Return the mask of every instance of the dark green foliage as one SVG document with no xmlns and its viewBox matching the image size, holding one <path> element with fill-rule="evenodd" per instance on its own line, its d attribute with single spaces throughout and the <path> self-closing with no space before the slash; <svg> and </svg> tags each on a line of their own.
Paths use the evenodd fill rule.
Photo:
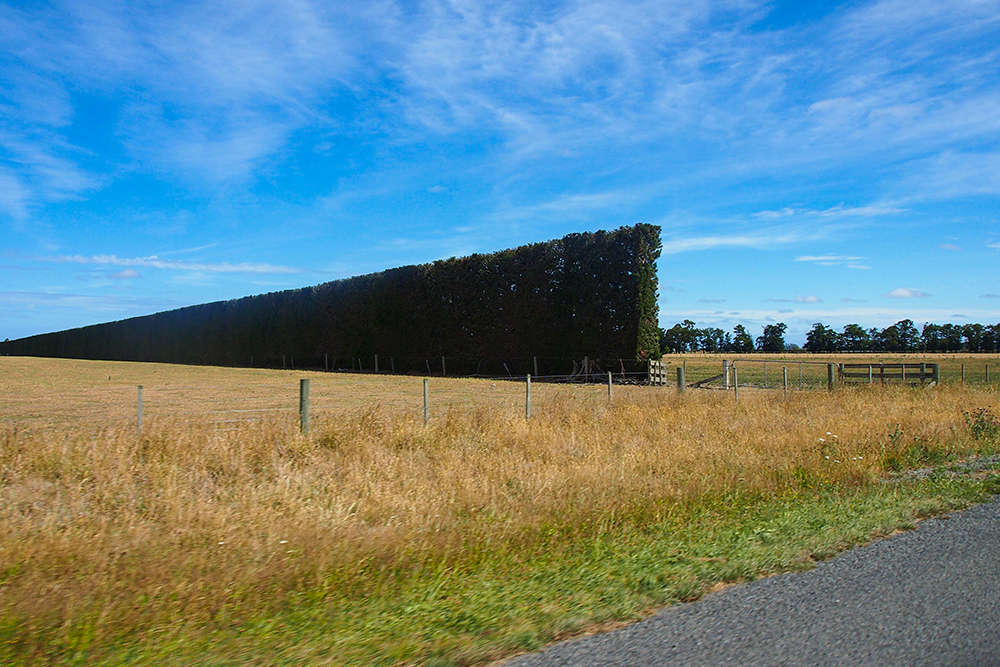
<svg viewBox="0 0 1000 667">
<path fill-rule="evenodd" d="M 785 348 L 784 334 L 787 329 L 787 325 L 783 323 L 776 323 L 778 324 L 765 325 L 762 336 L 757 338 L 757 347 L 760 351 L 767 352 L 782 352 Z"/>
<path fill-rule="evenodd" d="M 525 357 L 631 359 L 659 356 L 656 262 L 660 252 L 659 226 L 641 224 L 612 231 L 580 234 L 494 253 L 400 268 L 311 287 L 189 307 L 158 314 L 0 343 L 0 354 L 224 365 L 271 365 L 324 365 L 324 354 L 331 360 L 382 357 L 439 360 L 441 356 L 472 359 L 509 359 Z"/>
<path fill-rule="evenodd" d="M 922 331 L 917 330 L 912 320 L 904 319 L 884 329 L 872 328 L 867 330 L 857 324 L 846 324 L 841 334 L 818 321 L 807 334 L 804 351 L 819 353 L 842 352 L 896 352 L 937 351 L 1000 352 L 1000 324 L 984 325 L 976 323 L 963 325 L 944 324 L 940 325 L 929 323 L 924 325 Z M 748 353 L 754 351 L 754 340 L 743 325 L 736 325 L 732 336 L 716 328 L 698 329 L 694 321 L 685 320 L 669 329 L 660 329 L 661 342 L 667 352 L 695 351 Z M 757 348 L 762 351 L 782 351 L 779 346 L 785 332 L 775 329 L 784 325 L 779 324 L 764 327 L 764 335 L 757 338 Z M 786 344 L 783 349 L 789 351 L 796 348 Z"/>
</svg>

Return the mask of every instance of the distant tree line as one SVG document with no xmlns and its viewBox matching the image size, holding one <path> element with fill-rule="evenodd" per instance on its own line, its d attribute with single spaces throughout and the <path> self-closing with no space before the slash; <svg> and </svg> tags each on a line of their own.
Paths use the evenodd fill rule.
<svg viewBox="0 0 1000 667">
<path fill-rule="evenodd" d="M 660 228 L 646 223 L 613 230 L 579 234 L 493 253 L 399 268 L 310 287 L 188 307 L 161 313 L 0 343 L 0 354 L 224 365 L 273 365 L 285 356 L 301 358 L 394 356 L 431 359 L 445 355 L 470 358 L 543 357 L 630 359 L 659 356 L 656 261 L 661 249 Z"/>
<path fill-rule="evenodd" d="M 966 324 L 962 325 L 926 323 L 919 330 L 911 319 L 905 319 L 883 329 L 875 327 L 867 329 L 857 324 L 848 324 L 839 332 L 821 323 L 815 323 L 807 334 L 805 343 L 801 349 L 812 352 L 1000 352 L 1000 325 Z M 754 339 L 743 325 L 737 325 L 731 333 L 719 328 L 709 327 L 700 330 L 692 320 L 685 320 L 671 328 L 660 330 L 661 349 L 665 352 L 681 352 L 694 351 L 747 353 L 798 350 L 798 346 L 786 344 L 784 337 L 787 327 L 784 323 L 766 325 L 761 336 Z"/>
</svg>

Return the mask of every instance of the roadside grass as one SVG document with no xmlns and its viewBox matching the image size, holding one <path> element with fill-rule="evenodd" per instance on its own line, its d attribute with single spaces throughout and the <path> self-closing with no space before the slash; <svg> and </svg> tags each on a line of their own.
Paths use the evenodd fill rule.
<svg viewBox="0 0 1000 667">
<path fill-rule="evenodd" d="M 139 635 L 108 636 L 96 610 L 75 619 L 72 630 L 60 629 L 43 645 L 25 639 L 22 628 L 9 617 L 0 630 L 0 658 L 6 664 L 92 664 L 225 665 L 270 664 L 394 665 L 399 664 L 460 665 L 483 664 L 542 646 L 553 640 L 611 628 L 644 617 L 663 605 L 694 600 L 719 587 L 777 573 L 809 569 L 815 562 L 872 539 L 914 527 L 919 519 L 979 502 L 1000 489 L 996 477 L 942 479 L 862 489 L 791 492 L 775 499 L 735 494 L 678 505 L 658 522 L 647 526 L 607 522 L 586 539 L 554 543 L 532 551 L 503 549 L 481 550 L 455 563 L 428 563 L 422 569 L 385 578 L 374 594 L 360 595 L 339 589 L 336 574 L 310 588 L 286 595 L 280 609 L 248 618 L 186 623 L 181 615 L 173 624 Z"/>
<path fill-rule="evenodd" d="M 199 419 L 153 418 L 138 439 L 130 422 L 101 425 L 87 419 L 23 420 L 7 406 L 0 427 L 0 664 L 203 664 L 464 665 L 485 663 L 557 639 L 641 618 L 663 604 L 696 598 L 717 586 L 804 567 L 849 547 L 912 525 L 920 517 L 966 506 L 1000 490 L 995 474 L 947 475 L 948 465 L 999 450 L 994 391 L 957 386 L 868 388 L 789 394 L 749 392 L 737 403 L 723 393 L 622 388 L 611 405 L 597 393 L 556 387 L 540 398 L 532 422 L 491 395 L 490 384 L 440 380 L 462 403 L 441 412 L 426 429 L 413 414 L 360 402 L 351 410 L 320 414 L 309 437 L 297 433 L 293 420 L 279 418 L 225 429 Z M 887 472 L 937 466 L 942 474 L 884 484 Z M 9 373 L 0 381 L 5 392 L 25 391 L 11 377 L 48 382 L 35 365 L 33 372 Z M 64 378 L 75 361 L 47 367 Z M 210 383 L 226 382 L 226 369 L 216 369 Z"/>
</svg>

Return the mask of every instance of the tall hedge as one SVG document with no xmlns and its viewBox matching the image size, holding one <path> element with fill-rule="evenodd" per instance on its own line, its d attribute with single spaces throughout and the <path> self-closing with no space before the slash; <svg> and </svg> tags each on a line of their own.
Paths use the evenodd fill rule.
<svg viewBox="0 0 1000 667">
<path fill-rule="evenodd" d="M 280 357 L 370 357 L 374 355 L 434 358 L 444 356 L 489 359 L 535 356 L 573 358 L 641 358 L 659 354 L 656 261 L 660 253 L 659 226 L 640 224 L 608 232 L 583 233 L 493 253 L 399 268 L 310 287 L 188 307 L 150 315 L 0 343 L 2 354 L 223 365 L 247 365 L 253 356 L 258 366 Z"/>
</svg>

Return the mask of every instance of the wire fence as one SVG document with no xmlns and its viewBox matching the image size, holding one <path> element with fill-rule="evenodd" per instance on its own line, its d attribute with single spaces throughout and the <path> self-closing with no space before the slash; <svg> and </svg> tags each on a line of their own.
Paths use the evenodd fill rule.
<svg viewBox="0 0 1000 667">
<path fill-rule="evenodd" d="M 303 430 L 307 430 L 310 418 L 334 417 L 372 409 L 415 418 L 436 417 L 454 410 L 486 409 L 513 410 L 530 416 L 532 393 L 536 404 L 557 392 L 572 392 L 598 400 L 611 399 L 614 386 L 639 384 L 642 374 L 620 374 L 590 372 L 573 375 L 525 376 L 512 379 L 455 379 L 425 378 L 426 394 L 419 379 L 409 376 L 381 376 L 377 378 L 345 374 L 322 374 L 294 383 L 284 376 L 280 382 L 189 385 L 146 385 L 104 388 L 71 388 L 10 393 L 0 398 L 0 421 L 13 421 L 20 425 L 55 423 L 68 424 L 134 422 L 140 431 L 153 420 L 174 419 L 223 427 L 276 419 L 299 420 Z"/>
<path fill-rule="evenodd" d="M 846 384 L 936 383 L 996 384 L 1000 378 L 988 364 L 963 364 L 948 375 L 934 365 L 920 362 L 867 364 L 802 360 L 742 358 L 695 365 L 682 362 L 655 376 L 650 370 L 627 370 L 623 363 L 612 371 L 613 364 L 584 359 L 564 373 L 507 375 L 498 377 L 424 378 L 425 390 L 413 375 L 321 373 L 306 381 L 307 395 L 284 373 L 265 383 L 242 383 L 97 387 L 8 391 L 0 395 L 0 421 L 28 424 L 48 422 L 67 423 L 134 421 L 141 431 L 143 421 L 170 418 L 217 425 L 223 427 L 276 419 L 299 420 L 301 428 L 308 429 L 309 418 L 334 416 L 372 408 L 425 420 L 452 410 L 486 408 L 522 412 L 530 419 L 533 401 L 544 401 L 558 387 L 599 400 L 614 400 L 616 387 L 652 384 L 680 390 L 707 389 L 730 390 L 738 395 L 739 389 L 798 391 L 829 389 Z M 533 358 L 515 369 L 536 368 Z"/>
</svg>

